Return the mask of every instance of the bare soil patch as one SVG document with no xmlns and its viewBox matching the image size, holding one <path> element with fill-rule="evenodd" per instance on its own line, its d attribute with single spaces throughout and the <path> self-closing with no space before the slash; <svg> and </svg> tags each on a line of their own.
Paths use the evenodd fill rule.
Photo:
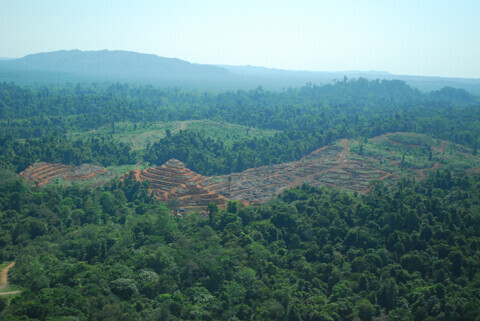
<svg viewBox="0 0 480 321">
<path fill-rule="evenodd" d="M 24 177 L 29 181 L 38 185 L 41 186 L 51 183 L 55 179 L 61 178 L 68 181 L 77 180 L 88 180 L 108 172 L 105 168 L 91 164 L 83 164 L 79 166 L 71 166 L 63 164 L 37 162 L 19 174 Z"/>
<path fill-rule="evenodd" d="M 12 262 L 3 269 L 0 272 L 0 291 L 3 291 L 7 289 L 9 285 L 8 278 L 8 273 L 11 268 L 15 265 L 15 262 Z M 0 295 L 11 295 L 21 293 L 21 291 L 11 291 L 7 292 L 1 292 Z"/>
<path fill-rule="evenodd" d="M 198 184 L 206 178 L 196 173 L 185 167 L 185 164 L 175 159 L 171 159 L 161 166 L 149 168 L 144 170 L 134 170 L 133 175 L 137 180 L 150 182 L 150 187 L 156 197 L 160 200 L 165 201 L 178 200 L 179 206 L 183 208 L 194 209 L 204 209 L 212 202 L 222 207 L 226 205 L 227 199 L 221 195 Z"/>
<path fill-rule="evenodd" d="M 262 203 L 286 189 L 306 183 L 315 186 L 325 185 L 331 187 L 340 188 L 360 192 L 367 191 L 372 181 L 389 179 L 393 177 L 392 173 L 375 168 L 375 160 L 366 158 L 362 160 L 350 159 L 349 140 L 343 139 L 339 145 L 327 146 L 313 152 L 299 161 L 255 168 L 239 173 L 211 178 L 207 178 L 201 183 L 206 187 L 219 193 L 230 199 L 234 199 L 255 204 Z"/>
<path fill-rule="evenodd" d="M 425 171 L 430 170 L 438 169 L 441 165 L 439 163 L 435 163 L 432 167 L 428 168 L 420 169 L 415 169 L 413 170 L 418 176 L 417 180 L 422 180 L 426 178 L 426 176 Z"/>
<path fill-rule="evenodd" d="M 313 152 L 299 161 L 285 163 L 249 169 L 240 173 L 211 177 L 205 177 L 187 169 L 183 163 L 173 159 L 161 166 L 133 172 L 135 178 L 142 181 L 148 181 L 157 198 L 164 201 L 178 199 L 182 207 L 196 209 L 205 209 L 210 201 L 224 207 L 228 199 L 235 199 L 247 204 L 259 204 L 265 202 L 286 189 L 306 183 L 315 186 L 325 185 L 331 187 L 345 189 L 362 193 L 369 191 L 372 181 L 399 179 L 393 172 L 378 169 L 378 161 L 372 158 L 366 157 L 359 159 L 350 158 L 349 139 L 342 139 L 338 145 L 326 146 Z"/>
</svg>

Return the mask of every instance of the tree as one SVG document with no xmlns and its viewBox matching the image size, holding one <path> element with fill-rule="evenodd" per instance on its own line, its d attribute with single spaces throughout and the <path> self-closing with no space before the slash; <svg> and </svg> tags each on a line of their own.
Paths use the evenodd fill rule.
<svg viewBox="0 0 480 321">
<path fill-rule="evenodd" d="M 388 279 L 382 283 L 378 298 L 377 298 L 380 304 L 381 305 L 389 310 L 390 310 L 396 307 L 398 295 L 399 294 L 398 287 L 394 279 L 390 278 Z"/>
<path fill-rule="evenodd" d="M 135 280 L 131 279 L 124 278 L 120 278 L 111 282 L 110 287 L 111 291 L 118 296 L 124 300 L 129 300 L 134 294 L 138 292 Z"/>
<path fill-rule="evenodd" d="M 218 207 L 216 203 L 210 202 L 208 206 L 209 224 L 209 225 L 213 227 L 214 223 L 215 216 L 218 212 Z"/>
<path fill-rule="evenodd" d="M 181 205 L 181 203 L 179 199 L 175 197 L 174 199 L 168 201 L 167 204 L 168 208 L 176 214 L 178 213 L 178 209 Z"/>
<path fill-rule="evenodd" d="M 237 213 L 240 206 L 240 202 L 237 200 L 229 200 L 227 204 L 227 212 L 232 213 Z"/>
<path fill-rule="evenodd" d="M 0 297 L 0 314 L 8 305 L 8 299 L 5 297 Z"/>
<path fill-rule="evenodd" d="M 372 320 L 373 316 L 375 316 L 376 312 L 376 310 L 374 306 L 370 303 L 370 301 L 364 299 L 364 300 L 359 301 L 357 304 L 358 315 L 362 321 L 368 321 Z"/>
</svg>

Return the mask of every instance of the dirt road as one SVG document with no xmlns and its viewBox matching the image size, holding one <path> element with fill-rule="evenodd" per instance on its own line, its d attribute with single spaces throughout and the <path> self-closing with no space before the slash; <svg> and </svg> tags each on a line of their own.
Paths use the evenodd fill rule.
<svg viewBox="0 0 480 321">
<path fill-rule="evenodd" d="M 0 291 L 2 291 L 8 288 L 9 284 L 8 279 L 8 273 L 11 268 L 15 265 L 15 262 L 12 262 L 1 271 L 0 272 Z M 4 292 L 0 293 L 0 297 L 2 295 L 8 295 L 17 294 L 21 292 L 22 291 L 11 291 L 9 292 Z"/>
<path fill-rule="evenodd" d="M 426 178 L 426 176 L 425 171 L 430 170 L 438 169 L 441 165 L 439 163 L 435 163 L 432 167 L 421 169 L 414 169 L 413 171 L 418 175 L 418 179 L 416 180 L 422 180 Z"/>
</svg>

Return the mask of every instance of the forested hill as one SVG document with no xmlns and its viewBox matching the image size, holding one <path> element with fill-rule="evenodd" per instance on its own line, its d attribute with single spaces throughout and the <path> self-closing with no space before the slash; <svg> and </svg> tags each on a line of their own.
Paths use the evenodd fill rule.
<svg viewBox="0 0 480 321">
<path fill-rule="evenodd" d="M 185 219 L 169 216 L 167 208 L 150 197 L 146 186 L 128 179 L 94 190 L 52 187 L 40 189 L 30 187 L 0 171 L 0 262 L 17 262 L 9 274 L 10 281 L 21 288 L 22 293 L 11 300 L 7 308 L 5 298 L 0 298 L 0 318 L 4 320 L 300 320 L 308 321 L 327 320 L 439 320 L 444 321 L 477 320 L 480 313 L 480 176 L 469 177 L 442 170 L 420 183 L 404 181 L 390 189 L 379 186 L 365 196 L 357 196 L 327 189 L 304 186 L 288 190 L 273 201 L 259 208 L 244 208 L 236 201 L 229 202 L 227 211 L 210 206 L 208 219 L 193 215 Z"/>
<path fill-rule="evenodd" d="M 480 142 L 480 100 L 462 89 L 446 88 L 425 94 L 401 81 L 343 80 L 330 84 L 273 92 L 260 87 L 247 91 L 210 92 L 118 84 L 81 84 L 26 87 L 0 82 L 0 268 L 15 265 L 8 274 L 14 296 L 0 296 L 0 320 L 305 320 L 365 321 L 382 320 L 477 320 L 480 310 L 480 178 L 477 167 L 468 174 L 451 172 L 447 158 L 454 153 L 460 169 L 467 168 Z M 88 188 L 78 184 L 31 186 L 15 175 L 37 161 L 71 164 L 94 163 L 124 171 L 122 166 L 160 165 L 165 157 L 176 157 L 198 172 L 213 175 L 243 170 L 252 167 L 300 159 L 311 151 L 350 137 L 354 148 L 368 152 L 370 137 L 397 131 L 422 133 L 426 135 L 396 135 L 398 149 L 393 150 L 403 171 L 410 161 L 399 155 L 413 149 L 412 159 L 420 154 L 432 159 L 443 152 L 441 168 L 420 182 L 405 180 L 388 188 L 380 183 L 372 183 L 364 195 L 305 185 L 290 189 L 259 207 L 247 207 L 232 199 L 223 210 L 211 202 L 203 215 L 176 216 L 152 195 L 148 182 L 138 182 L 130 175 Z M 226 133 L 212 138 L 208 133 L 181 128 L 200 121 L 245 132 L 238 140 Z M 127 131 L 137 131 L 141 137 L 161 130 L 164 134 L 142 148 L 136 148 Z M 385 139 L 385 149 L 396 140 L 392 134 Z M 366 169 L 360 164 L 354 171 L 362 172 Z M 52 177 L 49 169 L 43 177 Z"/>
<path fill-rule="evenodd" d="M 396 131 L 425 133 L 440 139 L 445 139 L 476 149 L 479 144 L 480 128 L 477 124 L 480 119 L 479 98 L 461 89 L 447 88 L 426 94 L 412 88 L 402 81 L 369 81 L 365 79 L 346 80 L 322 86 L 311 85 L 280 92 L 267 91 L 260 87 L 254 90 L 216 93 L 207 92 L 158 89 L 150 86 L 79 84 L 62 87 L 42 87 L 27 88 L 8 83 L 0 83 L 0 114 L 2 125 L 0 129 L 0 164 L 18 173 L 36 161 L 58 162 L 78 165 L 84 162 L 91 162 L 106 166 L 130 163 L 141 159 L 159 165 L 173 157 L 189 164 L 193 170 L 206 175 L 222 174 L 268 164 L 297 160 L 314 150 L 342 138 L 355 138 L 362 139 Z M 119 122 L 131 124 L 132 129 L 154 122 L 186 121 L 206 119 L 243 126 L 247 136 L 231 148 L 226 148 L 224 136 L 211 143 L 209 138 L 185 131 L 164 137 L 149 146 L 143 154 L 131 150 L 133 146 L 115 141 L 115 124 Z M 69 133 L 73 131 L 89 132 L 106 127 L 111 128 L 110 135 L 96 136 L 87 139 L 71 139 Z M 248 137 L 250 127 L 276 131 L 272 137 Z"/>
<path fill-rule="evenodd" d="M 281 91 L 286 88 L 304 86 L 307 82 L 319 85 L 343 80 L 344 76 L 350 78 L 383 79 L 390 80 L 397 79 L 405 81 L 410 85 L 420 89 L 425 92 L 436 90 L 446 86 L 463 89 L 480 95 L 480 79 L 470 79 L 396 75 L 385 72 L 339 71 L 335 72 L 309 71 L 296 71 L 247 66 L 209 65 L 194 64 L 180 59 L 160 57 L 156 55 L 117 50 L 111 51 L 107 50 L 97 51 L 63 50 L 58 51 L 33 54 L 17 59 L 0 60 L 0 81 L 14 81 L 21 84 L 61 84 L 81 82 L 93 82 L 116 81 L 140 84 L 152 84 L 171 88 L 176 86 L 184 89 L 221 90 L 253 89 L 260 85 L 269 90 Z"/>
<path fill-rule="evenodd" d="M 161 57 L 154 55 L 123 51 L 85 51 L 73 50 L 33 54 L 17 59 L 0 61 L 0 79 L 22 82 L 29 81 L 23 77 L 30 77 L 37 82 L 52 83 L 74 81 L 115 81 L 148 83 L 148 82 L 168 84 L 172 86 L 179 85 L 183 82 L 187 84 L 197 81 L 211 81 L 220 82 L 233 75 L 225 69 L 215 66 L 194 64 L 178 59 Z"/>
</svg>

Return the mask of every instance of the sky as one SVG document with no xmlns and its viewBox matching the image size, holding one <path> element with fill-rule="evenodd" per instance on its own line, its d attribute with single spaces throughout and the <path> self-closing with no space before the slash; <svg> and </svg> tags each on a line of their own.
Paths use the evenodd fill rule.
<svg viewBox="0 0 480 321">
<path fill-rule="evenodd" d="M 72 49 L 89 50 L 123 50 L 154 54 L 164 57 L 173 57 L 195 63 L 208 64 L 249 65 L 294 70 L 331 71 L 386 71 L 394 74 L 451 77 L 480 78 L 480 0 L 472 0 L 245 0 L 81 0 L 0 0 L 0 57 L 18 58 L 33 53 Z"/>
</svg>

